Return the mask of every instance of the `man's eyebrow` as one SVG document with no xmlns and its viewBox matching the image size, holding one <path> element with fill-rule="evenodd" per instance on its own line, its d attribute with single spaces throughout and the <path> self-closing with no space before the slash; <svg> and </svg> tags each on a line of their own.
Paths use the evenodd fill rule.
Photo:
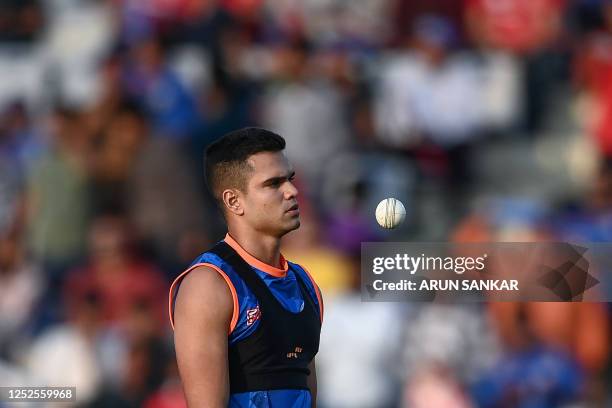
<svg viewBox="0 0 612 408">
<path fill-rule="evenodd" d="M 278 182 L 282 182 L 291 178 L 295 176 L 295 171 L 291 171 L 291 172 L 284 176 L 271 177 L 262 182 L 262 185 L 270 185 L 274 184 Z"/>
</svg>

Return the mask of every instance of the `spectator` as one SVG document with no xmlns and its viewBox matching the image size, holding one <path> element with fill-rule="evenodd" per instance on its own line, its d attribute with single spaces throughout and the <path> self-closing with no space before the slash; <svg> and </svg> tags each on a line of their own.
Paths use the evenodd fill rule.
<svg viewBox="0 0 612 408">
<path fill-rule="evenodd" d="M 397 322 L 401 314 L 397 304 L 380 302 L 369 303 L 361 301 L 361 295 L 353 291 L 332 298 L 326 303 L 325 328 L 322 332 L 320 350 L 317 356 L 318 382 L 318 397 L 322 406 L 339 407 L 391 407 L 396 405 L 399 397 L 399 388 L 397 368 L 397 360 L 400 347 L 401 330 Z"/>
<path fill-rule="evenodd" d="M 475 384 L 473 388 L 473 395 L 479 406 L 486 407 L 509 405 L 516 407 L 541 407 L 560 406 L 578 401 L 583 395 L 583 386 L 584 376 L 578 364 L 567 352 L 538 341 L 531 333 L 531 331 L 519 317 L 515 332 L 512 340 L 505 338 L 509 347 L 505 354 L 491 370 L 483 375 Z"/>
<path fill-rule="evenodd" d="M 376 110 L 376 123 L 382 141 L 393 147 L 407 149 L 419 144 L 424 139 L 447 148 L 463 143 L 477 136 L 482 126 L 483 101 L 478 67 L 470 56 L 453 52 L 452 47 L 456 39 L 456 33 L 448 21 L 440 17 L 424 16 L 415 22 L 414 42 L 415 50 L 395 55 L 386 62 L 382 70 L 380 90 Z M 469 104 L 464 103 L 465 99 L 470 100 Z"/>
<path fill-rule="evenodd" d="M 14 137 L 8 128 L 0 129 L 0 236 L 11 233 L 15 233 L 19 229 L 23 229 L 23 224 L 25 221 L 25 192 L 26 188 L 25 177 L 25 167 L 23 162 L 19 156 L 19 151 Z"/>
<path fill-rule="evenodd" d="M 285 137 L 287 141 L 287 155 L 308 182 L 315 184 L 319 183 L 321 164 L 327 161 L 342 149 L 350 145 L 346 125 L 342 119 L 344 117 L 342 97 L 331 83 L 312 77 L 309 73 L 308 57 L 309 53 L 307 42 L 301 41 L 280 49 L 277 54 L 279 69 L 278 75 L 282 82 L 271 84 L 262 102 L 264 115 L 263 121 L 267 126 Z"/>
<path fill-rule="evenodd" d="M 506 0 L 495 2 L 484 0 L 468 0 L 466 4 L 465 19 L 468 31 L 472 39 L 477 46 L 484 49 L 500 49 L 523 56 L 523 81 L 522 92 L 524 96 L 524 129 L 531 133 L 542 130 L 544 117 L 547 113 L 549 98 L 556 86 L 567 74 L 567 52 L 559 42 L 563 32 L 562 22 L 566 0 Z"/>
<path fill-rule="evenodd" d="M 150 118 L 154 135 L 179 140 L 190 136 L 197 122 L 197 112 L 195 95 L 185 87 L 175 72 L 170 69 L 165 60 L 164 50 L 159 40 L 154 38 L 145 38 L 134 44 L 129 53 L 129 61 L 126 65 L 123 74 L 123 84 L 127 90 L 128 96 L 139 100 Z"/>
<path fill-rule="evenodd" d="M 165 305 L 158 300 L 164 296 L 165 285 L 161 273 L 151 264 L 138 258 L 131 252 L 129 231 L 124 219 L 114 216 L 101 216 L 94 221 L 89 238 L 88 263 L 82 267 L 73 271 L 65 287 L 65 293 L 67 304 L 71 304 L 74 298 L 78 299 L 84 293 L 94 291 L 99 294 L 100 312 L 102 319 L 109 324 L 124 325 L 130 315 L 130 311 L 136 304 L 143 304 L 154 305 L 152 310 L 159 328 L 165 320 Z"/>
<path fill-rule="evenodd" d="M 193 240 L 206 244 L 215 227 L 210 221 L 209 213 L 214 210 L 214 206 L 204 202 L 204 190 L 193 171 L 194 166 L 184 149 L 166 139 L 152 138 L 146 141 L 137 155 L 130 164 L 131 169 L 125 184 L 127 188 L 123 197 L 126 201 L 128 214 L 138 231 L 139 237 L 149 244 L 151 249 L 155 252 L 159 260 L 167 264 L 173 271 L 184 267 L 185 258 L 181 258 L 181 250 L 188 241 Z"/>
<path fill-rule="evenodd" d="M 602 29 L 594 30 L 587 34 L 584 42 L 582 42 L 576 57 L 576 77 L 578 85 L 588 99 L 591 108 L 586 123 L 587 128 L 594 138 L 602 154 L 608 157 L 612 155 L 612 48 L 612 6 L 608 1 L 601 6 L 604 23 Z"/>
<path fill-rule="evenodd" d="M 391 35 L 389 28 L 388 21 L 391 16 L 391 9 L 394 2 L 387 0 L 381 0 L 373 2 L 366 0 L 346 2 L 337 0 L 289 2 L 274 0 L 267 0 L 269 10 L 288 37 L 295 35 L 297 30 L 302 29 L 304 34 L 318 46 L 322 48 L 332 47 L 340 45 L 358 49 L 363 47 L 367 48 L 384 45 Z"/>
<path fill-rule="evenodd" d="M 130 341 L 128 352 L 125 357 L 125 372 L 117 389 L 109 388 L 104 389 L 87 406 L 91 408 L 103 407 L 134 408 L 144 406 L 147 400 L 160 385 L 163 378 L 163 369 L 167 360 L 164 354 L 165 350 L 157 337 L 144 340 Z"/>
<path fill-rule="evenodd" d="M 147 122 L 141 110 L 133 104 L 125 102 L 115 112 L 109 115 L 101 136 L 97 141 L 94 152 L 94 159 L 92 169 L 92 201 L 95 205 L 95 212 L 99 213 L 110 210 L 119 211 L 125 211 L 127 207 L 126 197 L 128 192 L 128 181 L 134 170 L 136 159 L 140 154 L 148 136 Z"/>
<path fill-rule="evenodd" d="M 1 3 L 0 10 L 0 42 L 21 43 L 31 43 L 39 37 L 44 27 L 44 17 L 42 11 L 41 2 L 38 0 L 8 0 Z"/>
<path fill-rule="evenodd" d="M 25 256 L 21 241 L 18 235 L 0 235 L 0 358 L 12 361 L 18 360 L 22 351 L 20 346 L 28 342 L 34 323 L 38 320 L 35 315 L 46 283 L 40 269 L 29 260 Z"/>
<path fill-rule="evenodd" d="M 89 175 L 88 159 L 91 153 L 90 148 L 91 142 L 87 134 L 81 128 L 81 115 L 76 111 L 65 108 L 57 108 L 53 115 L 51 133 L 52 143 L 48 150 L 36 163 L 28 177 L 28 226 L 30 247 L 34 256 L 42 262 L 54 280 L 62 280 L 65 269 L 76 262 L 84 253 L 84 245 L 90 208 L 87 186 Z"/>
<path fill-rule="evenodd" d="M 404 345 L 404 381 L 403 406 L 412 407 L 423 407 L 429 405 L 433 407 L 470 407 L 475 406 L 468 392 L 468 385 L 489 369 L 500 352 L 500 348 L 496 338 L 492 332 L 484 310 L 478 306 L 458 305 L 434 305 L 416 308 L 405 317 L 405 321 L 410 323 L 406 325 Z"/>
<path fill-rule="evenodd" d="M 561 27 L 561 21 L 565 0 L 538 0 L 534 1 L 522 0 L 505 0 L 501 2 L 492 2 L 484 0 L 468 0 L 466 6 L 466 21 L 473 39 L 476 43 L 491 47 L 497 47 L 520 53 L 530 53 L 538 50 L 550 44 L 559 35 Z"/>
<path fill-rule="evenodd" d="M 29 351 L 27 357 L 27 366 L 33 377 L 36 384 L 44 384 L 48 386 L 75 386 L 78 390 L 76 400 L 78 404 L 85 404 L 94 397 L 101 384 L 101 378 L 96 359 L 94 341 L 100 325 L 100 306 L 99 299 L 96 293 L 81 293 L 71 305 L 68 321 L 51 327 L 38 337 Z"/>
<path fill-rule="evenodd" d="M 187 408 L 186 402 L 178 374 L 178 368 L 174 356 L 170 356 L 165 369 L 166 377 L 162 386 L 144 403 L 144 408 Z"/>
</svg>

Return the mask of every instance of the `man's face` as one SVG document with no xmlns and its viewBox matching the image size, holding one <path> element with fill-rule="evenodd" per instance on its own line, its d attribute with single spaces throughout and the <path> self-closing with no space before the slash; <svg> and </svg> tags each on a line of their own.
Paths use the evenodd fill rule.
<svg viewBox="0 0 612 408">
<path fill-rule="evenodd" d="M 243 193 L 244 213 L 245 221 L 250 224 L 252 228 L 265 234 L 280 237 L 289 232 L 296 229 L 300 226 L 299 213 L 297 198 L 298 191 L 293 184 L 294 171 L 283 152 L 261 152 L 249 157 L 248 162 L 253 170 L 247 183 L 245 195 Z"/>
</svg>

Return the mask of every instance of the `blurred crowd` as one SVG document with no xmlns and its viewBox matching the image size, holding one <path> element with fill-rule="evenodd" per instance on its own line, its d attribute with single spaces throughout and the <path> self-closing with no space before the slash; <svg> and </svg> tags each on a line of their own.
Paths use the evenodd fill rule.
<svg viewBox="0 0 612 408">
<path fill-rule="evenodd" d="M 612 364 L 610 357 L 612 310 L 607 303 L 490 303 L 450 305 L 363 303 L 359 291 L 360 242 L 389 240 L 474 242 L 531 241 L 612 242 L 612 3 L 608 0 L 2 0 L 0 6 L 0 385 L 74 385 L 80 407 L 184 407 L 167 316 L 168 285 L 196 256 L 225 234 L 222 218 L 204 187 L 201 156 L 206 146 L 230 130 L 255 125 L 270 128 L 287 138 L 287 153 L 297 170 L 303 226 L 284 240 L 284 256 L 308 267 L 321 287 L 327 310 L 317 362 L 320 407 L 600 407 L 612 405 Z M 378 201 L 391 195 L 405 202 L 407 221 L 394 231 L 382 231 L 375 223 L 373 211 Z"/>
</svg>

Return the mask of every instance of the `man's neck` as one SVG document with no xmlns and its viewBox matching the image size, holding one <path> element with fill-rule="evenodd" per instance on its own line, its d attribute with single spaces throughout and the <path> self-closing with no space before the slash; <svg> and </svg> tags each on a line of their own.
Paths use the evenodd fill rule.
<svg viewBox="0 0 612 408">
<path fill-rule="evenodd" d="M 254 257 L 268 265 L 278 268 L 282 268 L 280 261 L 280 238 L 262 235 L 261 233 L 253 231 L 242 231 L 235 229 L 230 229 L 228 233 L 244 250 Z"/>
</svg>

